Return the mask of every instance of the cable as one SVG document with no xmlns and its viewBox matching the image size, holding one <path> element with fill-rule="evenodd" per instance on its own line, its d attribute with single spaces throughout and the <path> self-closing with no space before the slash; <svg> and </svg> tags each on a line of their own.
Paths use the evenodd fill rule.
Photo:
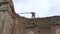
<svg viewBox="0 0 60 34">
<path fill-rule="evenodd" d="M 36 14 L 38 17 L 39 19 L 39 16 L 40 15 Z"/>
<path fill-rule="evenodd" d="M 32 16 L 33 17 L 37 15 L 39 19 L 39 15 L 34 12 L 25 12 L 23 13 L 16 13 L 19 14 L 31 14 Z"/>
</svg>

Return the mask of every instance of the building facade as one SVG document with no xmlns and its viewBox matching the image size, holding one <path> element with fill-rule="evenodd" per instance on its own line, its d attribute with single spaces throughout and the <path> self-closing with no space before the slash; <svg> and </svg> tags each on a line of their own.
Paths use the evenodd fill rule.
<svg viewBox="0 0 60 34">
<path fill-rule="evenodd" d="M 60 34 L 60 16 L 55 16 L 51 17 L 41 18 L 29 19 L 21 17 L 18 18 L 18 23 L 15 25 L 17 26 L 15 32 L 16 30 L 16 34 Z"/>
<path fill-rule="evenodd" d="M 13 4 L 12 0 L 0 0 L 0 34 L 13 34 L 13 32 L 14 20 L 13 16 L 15 13 L 13 8 Z"/>
</svg>

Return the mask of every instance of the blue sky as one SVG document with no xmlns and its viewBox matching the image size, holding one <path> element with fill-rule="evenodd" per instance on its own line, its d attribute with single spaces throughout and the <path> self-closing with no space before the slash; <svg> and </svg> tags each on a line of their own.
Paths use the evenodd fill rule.
<svg viewBox="0 0 60 34">
<path fill-rule="evenodd" d="M 60 0 L 13 0 L 14 2 L 15 12 L 18 13 L 31 12 L 36 12 L 36 14 L 39 14 L 35 16 L 37 17 L 44 17 L 53 16 L 60 15 Z M 31 14 L 20 14 L 20 16 L 25 16 L 23 17 L 31 18 Z M 39 15 L 40 16 L 38 16 L 38 15 Z"/>
</svg>

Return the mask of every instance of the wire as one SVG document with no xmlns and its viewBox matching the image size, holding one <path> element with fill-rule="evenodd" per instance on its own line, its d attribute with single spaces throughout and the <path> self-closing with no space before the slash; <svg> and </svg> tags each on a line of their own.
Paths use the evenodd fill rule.
<svg viewBox="0 0 60 34">
<path fill-rule="evenodd" d="M 38 17 L 39 19 L 39 15 L 35 13 Z"/>
<path fill-rule="evenodd" d="M 28 14 L 32 12 L 25 12 L 23 13 L 16 13 L 19 14 Z"/>
<path fill-rule="evenodd" d="M 39 15 L 34 12 L 25 12 L 23 13 L 16 13 L 19 14 L 30 14 L 35 13 L 35 15 L 37 15 L 39 19 Z M 36 17 L 35 16 L 35 18 L 36 18 Z"/>
</svg>

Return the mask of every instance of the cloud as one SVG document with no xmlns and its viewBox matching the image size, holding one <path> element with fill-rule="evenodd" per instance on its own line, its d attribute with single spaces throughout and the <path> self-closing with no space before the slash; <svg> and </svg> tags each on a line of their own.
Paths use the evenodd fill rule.
<svg viewBox="0 0 60 34">
<path fill-rule="evenodd" d="M 47 13 L 49 8 L 50 8 L 50 4 L 45 0 L 16 0 L 18 1 L 15 0 L 14 3 L 16 4 L 14 4 L 16 12 L 18 13 L 27 12 L 35 12 L 40 16 L 42 16 Z M 26 16 L 26 15 L 25 14 L 25 16 Z M 27 15 L 27 17 L 28 17 L 28 16 Z"/>
<path fill-rule="evenodd" d="M 55 16 L 60 15 L 60 0 L 48 0 L 48 2 L 49 2 L 51 6 L 47 13 L 46 12 L 45 16 L 52 16 L 50 15 Z"/>
<path fill-rule="evenodd" d="M 15 11 L 18 13 L 28 12 L 32 12 L 32 11 L 37 13 L 39 16 L 40 17 L 45 17 L 49 16 L 60 15 L 60 0 L 14 0 Z M 19 16 L 24 16 L 30 18 L 31 14 L 27 14 L 23 15 L 21 15 Z M 36 17 L 38 17 L 37 14 Z M 29 15 L 29 16 L 28 17 L 28 15 Z"/>
</svg>

